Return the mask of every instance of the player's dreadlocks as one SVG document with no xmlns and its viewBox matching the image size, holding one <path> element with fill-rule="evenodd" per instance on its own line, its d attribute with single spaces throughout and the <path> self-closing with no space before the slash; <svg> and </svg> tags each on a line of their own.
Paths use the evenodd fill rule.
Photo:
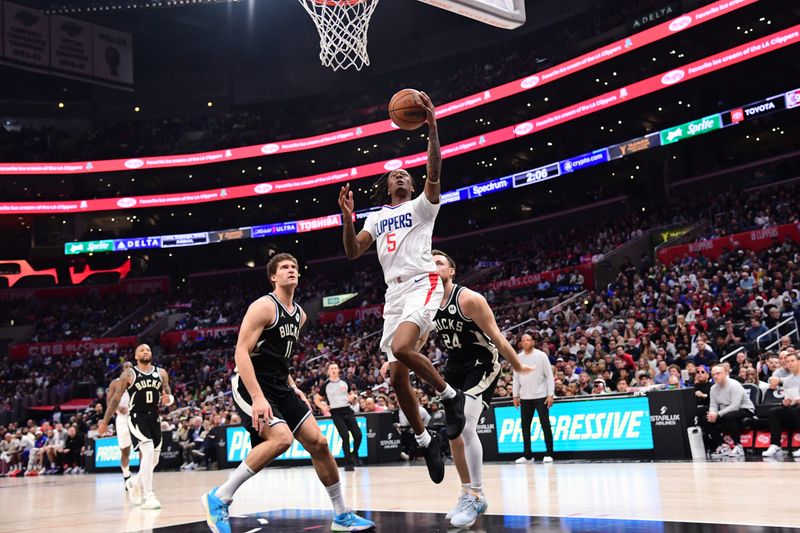
<svg viewBox="0 0 800 533">
<path fill-rule="evenodd" d="M 388 179 L 391 172 L 386 172 L 376 182 L 373 187 L 372 200 L 377 205 L 382 205 L 388 201 L 390 201 L 388 186 Z"/>
<path fill-rule="evenodd" d="M 371 198 L 376 205 L 383 205 L 392 201 L 388 186 L 389 178 L 393 171 L 389 171 L 382 175 L 373 186 L 373 192 Z M 412 178 L 412 184 L 414 184 L 413 175 Z M 412 198 L 413 196 L 413 190 L 412 192 Z"/>
</svg>

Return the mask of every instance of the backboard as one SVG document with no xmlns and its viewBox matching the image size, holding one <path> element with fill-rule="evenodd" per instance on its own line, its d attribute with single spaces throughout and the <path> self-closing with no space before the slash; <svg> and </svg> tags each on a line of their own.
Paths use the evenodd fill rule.
<svg viewBox="0 0 800 533">
<path fill-rule="evenodd" d="M 417 0 L 431 5 L 504 29 L 514 29 L 524 24 L 526 19 L 525 6 L 525 0 Z"/>
</svg>

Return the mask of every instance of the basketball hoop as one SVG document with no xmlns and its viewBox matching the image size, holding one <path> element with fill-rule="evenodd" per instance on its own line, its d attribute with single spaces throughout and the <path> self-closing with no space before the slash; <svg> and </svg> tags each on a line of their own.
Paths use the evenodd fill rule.
<svg viewBox="0 0 800 533">
<path fill-rule="evenodd" d="M 359 70 L 365 65 L 369 66 L 369 58 L 367 50 L 367 35 L 370 19 L 376 8 L 379 0 L 298 0 L 307 12 L 311 15 L 320 36 L 320 59 L 323 65 L 331 68 L 335 71 L 341 69 L 346 69 L 352 66 Z"/>
</svg>

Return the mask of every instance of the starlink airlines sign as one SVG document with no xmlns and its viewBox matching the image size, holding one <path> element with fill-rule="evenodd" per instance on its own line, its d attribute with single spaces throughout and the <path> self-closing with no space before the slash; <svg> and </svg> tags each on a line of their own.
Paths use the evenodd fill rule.
<svg viewBox="0 0 800 533">
<path fill-rule="evenodd" d="M 653 448 L 653 440 L 648 399 L 643 397 L 581 402 L 560 402 L 555 404 L 550 411 L 550 418 L 554 439 L 554 452 L 574 452 L 616 450 L 647 450 Z M 520 410 L 512 406 L 495 408 L 498 453 L 523 453 Z M 534 418 L 531 430 L 531 444 L 533 452 L 545 452 L 545 444 L 538 418 Z"/>
<path fill-rule="evenodd" d="M 236 463 L 244 460 L 251 450 L 251 444 L 250 435 L 244 427 L 227 427 L 226 432 L 226 453 L 228 462 Z M 344 456 L 341 438 L 336 430 L 332 420 L 328 419 L 316 420 L 323 435 L 327 440 L 334 458 L 343 458 Z M 276 461 L 287 460 L 298 460 L 311 459 L 310 455 L 298 441 L 294 440 L 289 449 L 274 460 Z M 366 417 L 357 415 L 356 420 L 363 435 L 367 435 L 367 426 Z M 357 452 L 358 457 L 368 457 L 367 438 L 364 438 Z"/>
</svg>

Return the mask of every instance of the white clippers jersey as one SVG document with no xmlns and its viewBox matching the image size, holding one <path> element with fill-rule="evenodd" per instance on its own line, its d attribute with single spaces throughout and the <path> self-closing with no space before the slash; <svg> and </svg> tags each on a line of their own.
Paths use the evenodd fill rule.
<svg viewBox="0 0 800 533">
<path fill-rule="evenodd" d="M 394 206 L 384 206 L 368 216 L 363 227 L 375 240 L 379 259 L 384 273 L 385 282 L 396 281 L 398 277 L 402 282 L 416 275 L 438 271 L 431 255 L 432 237 L 435 221 L 441 204 L 432 204 L 423 193 L 413 200 Z"/>
<path fill-rule="evenodd" d="M 119 403 L 117 407 L 117 414 L 121 416 L 124 411 L 124 416 L 127 416 L 128 413 L 130 396 L 127 390 L 125 390 L 122 395 L 120 399 Z"/>
</svg>

